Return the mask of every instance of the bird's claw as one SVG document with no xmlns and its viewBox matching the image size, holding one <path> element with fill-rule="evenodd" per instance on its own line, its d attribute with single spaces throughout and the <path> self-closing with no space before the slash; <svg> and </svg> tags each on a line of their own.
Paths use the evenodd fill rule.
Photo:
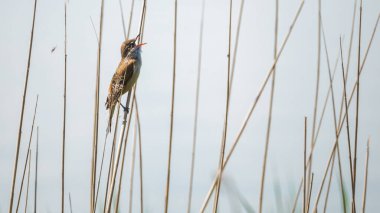
<svg viewBox="0 0 380 213">
<path fill-rule="evenodd" d="M 124 105 L 120 103 L 120 105 L 123 109 L 125 113 L 126 112 L 128 115 L 129 111 L 129 107 L 125 107 Z"/>
</svg>

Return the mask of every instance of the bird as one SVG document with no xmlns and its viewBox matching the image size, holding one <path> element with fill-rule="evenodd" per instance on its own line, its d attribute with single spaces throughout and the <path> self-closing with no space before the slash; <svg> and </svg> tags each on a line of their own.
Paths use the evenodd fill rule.
<svg viewBox="0 0 380 213">
<path fill-rule="evenodd" d="M 51 53 L 52 53 L 56 50 L 57 46 L 55 46 L 51 49 Z"/>
<path fill-rule="evenodd" d="M 107 110 L 109 110 L 109 115 L 108 122 L 107 133 L 111 132 L 112 119 L 115 108 L 117 101 L 123 107 L 124 111 L 129 111 L 128 106 L 124 106 L 119 102 L 119 98 L 125 93 L 130 91 L 136 82 L 138 78 L 140 73 L 140 69 L 142 65 L 141 52 L 141 47 L 147 43 L 135 44 L 139 36 L 139 35 L 132 39 L 128 39 L 122 43 L 121 48 L 121 60 L 111 80 L 108 91 L 108 94 L 105 105 Z"/>
</svg>

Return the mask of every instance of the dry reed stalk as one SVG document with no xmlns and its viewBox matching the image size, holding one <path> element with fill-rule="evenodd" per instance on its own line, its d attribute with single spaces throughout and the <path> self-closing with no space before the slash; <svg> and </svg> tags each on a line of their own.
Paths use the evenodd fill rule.
<svg viewBox="0 0 380 213">
<path fill-rule="evenodd" d="M 269 144 L 271 128 L 272 118 L 273 102 L 275 87 L 275 81 L 276 67 L 274 67 L 272 76 L 272 80 L 270 96 L 269 108 L 268 119 L 265 143 L 265 147 L 263 163 L 262 167 L 261 184 L 260 188 L 259 205 L 259 212 L 262 213 L 262 208 L 263 208 L 262 204 L 263 202 L 265 181 L 266 169 L 267 160 L 269 148 Z M 275 20 L 274 41 L 274 58 L 275 60 L 277 54 L 278 32 L 278 26 L 279 0 L 275 0 Z"/>
<path fill-rule="evenodd" d="M 332 160 L 332 166 L 331 166 L 329 178 L 328 183 L 326 195 L 325 197 L 324 208 L 323 212 L 326 213 L 327 206 L 329 195 L 330 190 L 331 186 L 331 182 L 333 174 L 334 165 L 335 161 L 335 155 L 334 158 Z"/>
<path fill-rule="evenodd" d="M 133 185 L 134 175 L 135 159 L 136 147 L 138 135 L 137 134 L 137 121 L 135 121 L 134 130 L 134 141 L 132 149 L 132 155 L 130 173 L 130 183 L 129 200 L 129 213 L 132 213 L 133 195 Z M 121 186 L 121 181 L 120 184 Z M 119 191 L 120 193 L 120 190 Z"/>
<path fill-rule="evenodd" d="M 140 121 L 138 107 L 137 100 L 135 97 L 134 102 L 135 100 L 136 110 L 136 115 L 138 127 L 139 148 L 139 162 L 140 180 L 140 209 L 141 213 L 143 213 L 144 212 L 143 207 L 143 169 L 142 152 L 142 148 L 141 129 L 141 125 Z"/>
<path fill-rule="evenodd" d="M 100 184 L 101 179 L 102 175 L 104 160 L 105 153 L 106 147 L 107 135 L 106 137 L 103 145 L 103 149 L 101 163 L 98 180 L 97 182 L 96 189 L 95 200 L 94 207 L 94 211 L 95 213 L 96 209 L 98 199 Z M 107 185 L 108 187 L 109 173 L 110 175 L 111 164 L 113 157 L 114 152 L 115 136 L 114 137 L 114 138 L 111 151 L 110 162 L 109 170 L 108 174 Z M 117 123 L 115 126 L 115 133 L 117 129 Z M 117 115 L 120 115 L 119 114 L 119 109 L 118 107 Z M 117 116 L 116 121 L 118 121 L 118 116 Z M 106 190 L 107 192 L 107 189 Z"/>
<path fill-rule="evenodd" d="M 357 0 L 355 0 L 352 21 L 351 29 L 350 40 L 348 52 L 347 63 L 346 68 L 347 72 L 346 76 L 348 76 L 348 74 L 351 58 L 351 54 L 353 39 L 354 29 L 356 16 Z M 342 97 L 340 111 L 339 121 L 341 121 L 342 115 L 344 104 L 344 95 L 342 92 Z M 344 80 L 347 81 L 347 79 Z"/>
<path fill-rule="evenodd" d="M 346 115 L 346 121 L 347 139 L 348 147 L 349 151 L 350 171 L 351 183 L 353 206 L 355 206 L 355 201 L 354 194 L 355 196 L 354 189 L 354 180 L 352 162 L 352 157 L 350 137 L 349 123 L 348 110 L 347 95 L 346 91 L 347 85 L 346 87 L 347 82 L 346 81 L 347 77 L 345 76 L 345 72 L 343 64 L 342 48 L 342 44 L 340 39 L 340 44 L 341 60 L 343 80 L 343 84 L 344 100 Z"/>
<path fill-rule="evenodd" d="M 365 165 L 365 169 L 364 182 L 364 186 L 362 202 L 362 213 L 365 213 L 366 201 L 367 188 L 368 174 L 368 170 L 369 156 L 370 152 L 369 148 L 370 142 L 370 137 L 367 142 L 366 158 Z"/>
<path fill-rule="evenodd" d="M 318 212 L 317 211 L 319 201 L 323 188 L 328 172 L 329 169 L 332 163 L 332 159 L 334 158 L 336 151 L 335 153 L 337 146 L 338 140 L 335 141 L 335 142 L 332 150 L 324 172 L 324 174 L 321 185 L 318 192 L 316 200 L 314 205 L 313 212 L 314 213 Z"/>
<path fill-rule="evenodd" d="M 128 38 L 130 34 L 131 25 L 133 16 L 134 8 L 134 0 L 132 0 L 131 3 L 131 7 L 129 21 L 127 35 Z M 144 8 L 145 6 L 145 0 L 144 1 Z M 125 31 L 125 26 L 124 29 Z M 144 13 L 145 15 L 145 12 Z"/>
<path fill-rule="evenodd" d="M 119 5 L 121 17 L 123 30 L 124 37 L 125 39 L 127 38 L 125 26 L 125 19 L 124 21 L 123 9 L 122 2 L 123 1 L 119 0 Z"/>
<path fill-rule="evenodd" d="M 307 144 L 307 118 L 305 115 L 304 122 L 304 152 L 303 169 L 303 173 L 304 179 L 303 177 L 304 182 L 303 187 L 303 213 L 307 212 L 306 211 L 306 205 L 307 207 L 306 199 L 306 195 L 307 189 L 306 185 L 307 181 L 306 173 L 307 169 L 306 162 Z"/>
<path fill-rule="evenodd" d="M 103 26 L 104 4 L 104 0 L 101 0 L 101 12 L 100 17 L 99 40 L 98 44 L 97 63 L 96 81 L 95 92 L 94 115 L 93 138 L 92 154 L 91 171 L 91 187 L 90 185 L 91 190 L 90 199 L 90 211 L 93 212 L 95 211 L 95 190 L 96 180 L 97 168 L 98 138 L 99 116 L 99 94 L 100 74 L 101 54 L 102 38 Z"/>
<path fill-rule="evenodd" d="M 238 49 L 239 43 L 240 31 L 242 19 L 243 12 L 244 10 L 244 6 L 245 0 L 241 0 L 239 12 L 238 22 L 236 31 L 234 48 L 233 53 L 232 65 L 230 73 L 231 73 L 230 80 L 230 94 L 232 93 L 232 89 L 234 76 L 235 72 L 235 67 L 237 56 Z"/>
<path fill-rule="evenodd" d="M 24 88 L 22 102 L 20 117 L 18 136 L 16 148 L 16 154 L 14 166 L 13 170 L 12 185 L 10 197 L 9 209 L 9 213 L 12 213 L 14 196 L 15 185 L 17 177 L 17 171 L 19 156 L 21 140 L 22 133 L 23 119 L 24 117 L 25 101 L 27 93 L 28 84 L 30 67 L 31 61 L 33 42 L 34 34 L 35 20 L 36 14 L 37 0 L 35 0 L 34 5 L 33 17 L 31 34 L 29 47 L 28 58 L 26 74 Z"/>
<path fill-rule="evenodd" d="M 18 212 L 18 210 L 22 193 L 23 189 L 24 180 L 27 167 L 28 161 L 29 161 L 30 149 L 33 135 L 34 129 L 34 127 L 36 115 L 38 104 L 38 94 L 37 96 L 35 105 L 33 118 L 32 125 L 30 133 L 28 146 L 27 150 L 28 150 L 25 161 L 23 173 L 20 189 L 18 198 L 16 212 Z"/>
<path fill-rule="evenodd" d="M 39 145 L 38 147 L 39 141 L 39 126 L 37 126 L 37 135 L 36 148 L 35 169 L 35 180 L 34 197 L 34 213 L 37 213 L 37 197 L 38 181 L 38 153 Z"/>
<path fill-rule="evenodd" d="M 336 137 L 340 138 L 337 135 L 337 130 L 338 126 L 337 122 L 334 92 L 333 87 L 333 81 L 335 74 L 336 69 L 338 60 L 336 62 L 334 69 L 334 73 L 332 76 L 331 72 L 330 63 L 327 45 L 322 18 L 323 17 L 320 17 L 321 21 L 321 26 L 323 38 L 325 52 L 326 58 L 326 62 L 328 66 L 328 69 L 330 84 L 329 90 L 331 90 L 331 97 L 333 113 L 334 122 L 334 126 Z M 343 178 L 341 166 L 340 150 L 339 145 L 339 141 L 337 144 L 338 161 L 339 175 L 340 180 L 341 192 L 343 203 L 345 200 L 345 194 L 343 188 Z M 330 185 L 334 166 L 332 167 L 331 174 L 329 179 L 328 190 L 326 194 L 326 196 L 324 208 L 324 213 L 326 210 L 327 206 L 327 202 L 330 189 Z M 343 205 L 344 213 L 346 213 L 346 207 L 347 206 Z M 317 136 L 319 132 L 320 126 L 318 127 Z M 325 108 L 324 106 L 323 112 L 322 115 L 324 112 Z M 334 165 L 334 161 L 333 164 Z"/>
<path fill-rule="evenodd" d="M 67 3 L 65 0 L 64 7 L 64 97 L 63 95 L 64 99 L 63 123 L 62 146 L 62 160 L 61 181 L 61 212 L 64 213 L 64 198 L 65 178 L 65 154 L 66 124 L 66 99 L 67 71 Z"/>
<path fill-rule="evenodd" d="M 317 51 L 317 70 L 316 75 L 317 73 L 316 82 L 316 86 L 314 103 L 313 120 L 311 136 L 311 146 L 314 146 L 315 141 L 313 140 L 315 135 L 316 123 L 318 107 L 319 92 L 320 76 L 321 53 L 321 0 L 318 0 L 318 32 L 317 36 L 318 42 L 317 41 L 318 46 Z M 311 150 L 310 155 L 310 162 L 308 168 L 308 181 L 311 181 L 310 177 L 311 175 L 313 159 L 313 150 Z M 309 182 L 307 186 L 309 186 L 311 182 Z M 307 192 L 311 189 L 307 188 Z"/>
<path fill-rule="evenodd" d="M 177 0 L 174 0 L 174 28 L 173 49 L 173 64 L 172 85 L 172 89 L 171 104 L 170 123 L 169 142 L 168 159 L 167 176 L 165 194 L 165 207 L 164 212 L 167 213 L 168 211 L 169 200 L 170 184 L 171 163 L 172 142 L 173 136 L 173 132 L 174 112 L 175 88 L 176 70 L 176 53 L 177 33 Z"/>
<path fill-rule="evenodd" d="M 360 82 L 361 54 L 361 46 L 362 16 L 362 0 L 360 0 L 359 25 L 358 47 L 357 70 L 357 81 L 356 86 L 357 84 L 356 95 L 356 105 L 355 134 L 354 154 L 353 171 L 353 181 L 354 179 L 353 195 L 354 203 L 353 201 L 354 207 L 354 212 L 356 212 L 355 198 L 356 192 L 356 187 L 357 159 L 357 149 L 358 137 L 359 117 L 359 106 Z"/>
<path fill-rule="evenodd" d="M 260 88 L 260 89 L 247 114 L 239 131 L 236 137 L 235 138 L 231 148 L 227 156 L 223 165 L 223 169 L 227 164 L 235 149 L 239 141 L 241 136 L 244 131 L 257 104 L 270 77 L 273 72 L 273 69 L 281 55 L 293 29 L 296 22 L 297 21 L 304 4 L 304 0 L 301 0 L 301 1 L 294 18 L 291 24 L 283 42 L 280 48 L 276 58 L 271 65 L 266 77 Z M 205 198 L 201 208 L 200 212 L 204 212 L 205 209 L 214 190 L 218 176 L 216 176 Z"/>
<path fill-rule="evenodd" d="M 30 177 L 31 160 L 31 156 L 32 156 L 31 150 L 29 150 L 30 155 L 29 156 L 28 174 L 27 187 L 26 196 L 25 205 L 24 212 L 26 213 L 27 208 L 28 204 L 29 193 Z"/>
<path fill-rule="evenodd" d="M 27 155 L 24 167 L 23 173 L 22 180 L 20 188 L 20 190 L 17 203 L 16 209 L 16 213 L 18 212 L 21 198 L 22 194 L 24 181 L 26 172 L 27 166 L 29 162 L 30 148 L 27 153 Z"/>
<path fill-rule="evenodd" d="M 319 119 L 317 132 L 315 135 L 314 141 L 317 142 L 317 140 L 319 135 L 319 131 L 324 117 L 325 111 L 327 107 L 328 98 L 329 98 L 332 91 L 332 85 L 331 85 L 334 79 L 338 62 L 339 56 L 336 58 L 336 60 L 334 68 L 334 74 L 333 72 L 332 77 L 330 80 L 330 85 L 327 93 L 325 97 L 324 106 L 321 115 L 320 119 Z M 300 193 L 297 193 L 293 204 L 292 212 L 296 212 L 295 211 L 299 196 Z M 303 182 L 304 178 L 302 178 L 299 187 L 299 191 L 303 185 Z M 326 53 L 327 60 L 329 61 L 328 59 L 328 55 Z M 322 31 L 323 29 L 323 24 L 322 26 Z M 310 148 L 313 149 L 313 146 Z M 329 62 L 328 64 L 329 67 Z M 339 55 L 339 53 L 337 54 Z M 322 25 L 322 22 L 321 23 Z"/>
<path fill-rule="evenodd" d="M 190 175 L 188 199 L 187 213 L 191 212 L 192 197 L 193 181 L 194 173 L 195 155 L 197 139 L 197 135 L 198 115 L 199 104 L 200 82 L 201 68 L 202 62 L 202 58 L 203 36 L 204 23 L 205 5 L 205 0 L 203 0 L 202 3 L 201 17 L 200 26 L 199 42 L 198 51 L 198 67 L 196 88 L 195 109 L 194 115 L 193 132 L 192 154 L 190 170 Z"/>
<path fill-rule="evenodd" d="M 309 212 L 310 204 L 310 202 L 312 191 L 314 176 L 314 172 L 313 174 L 312 172 L 311 177 L 309 189 L 309 192 L 307 202 L 307 208 L 306 212 Z"/>
<path fill-rule="evenodd" d="M 227 67 L 227 80 L 226 85 L 227 83 L 226 100 L 225 114 L 224 127 L 223 134 L 220 151 L 219 163 L 217 175 L 218 176 L 216 184 L 216 189 L 214 203 L 213 208 L 213 212 L 217 212 L 219 199 L 220 189 L 222 177 L 222 171 L 224 159 L 225 151 L 226 137 L 227 139 L 228 123 L 229 108 L 230 98 L 230 73 L 230 67 L 231 61 L 230 63 L 231 44 L 232 12 L 232 0 L 230 0 L 229 11 L 229 22 L 228 31 L 229 35 L 228 42 L 228 49 L 227 60 L 228 58 Z"/>
</svg>

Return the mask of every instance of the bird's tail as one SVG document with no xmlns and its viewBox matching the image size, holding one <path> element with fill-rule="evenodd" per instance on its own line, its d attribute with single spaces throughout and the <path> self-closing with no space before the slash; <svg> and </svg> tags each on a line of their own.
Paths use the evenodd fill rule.
<svg viewBox="0 0 380 213">
<path fill-rule="evenodd" d="M 116 104 L 112 101 L 112 97 L 109 96 L 109 98 L 108 96 L 105 104 L 106 105 L 106 109 L 110 110 L 109 111 L 109 115 L 107 128 L 106 132 L 107 136 L 109 132 L 110 134 L 112 127 L 111 129 L 112 125 L 112 118 L 114 113 L 115 107 Z"/>
<path fill-rule="evenodd" d="M 112 125 L 112 118 L 114 113 L 115 107 L 115 105 L 114 105 L 110 107 L 109 110 L 109 115 L 107 128 L 106 132 L 107 134 L 110 133 L 112 128 L 111 129 Z"/>
</svg>

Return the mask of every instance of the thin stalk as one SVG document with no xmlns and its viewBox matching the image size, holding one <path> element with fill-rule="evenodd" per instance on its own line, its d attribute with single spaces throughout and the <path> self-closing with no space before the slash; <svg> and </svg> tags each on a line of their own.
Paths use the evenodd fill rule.
<svg viewBox="0 0 380 213">
<path fill-rule="evenodd" d="M 193 133 L 192 153 L 190 175 L 190 180 L 189 189 L 188 200 L 187 213 L 190 213 L 191 211 L 192 198 L 193 182 L 194 172 L 195 156 L 197 137 L 198 114 L 199 104 L 200 81 L 201 70 L 202 60 L 202 56 L 203 36 L 204 22 L 205 4 L 205 0 L 203 0 L 202 3 L 202 8 L 200 26 L 199 42 L 198 53 L 198 68 L 197 77 L 196 90 L 195 107 Z"/>
<path fill-rule="evenodd" d="M 332 150 L 328 161 L 327 164 L 322 181 L 321 185 L 318 192 L 315 204 L 314 203 L 313 213 L 315 213 L 317 212 L 319 200 L 322 192 L 323 188 L 328 172 L 329 169 L 332 163 L 332 159 L 334 158 L 337 145 L 336 147 L 336 145 L 338 141 L 337 139 L 336 142 L 335 142 Z"/>
<path fill-rule="evenodd" d="M 94 213 L 95 205 L 95 192 L 96 178 L 97 170 L 98 138 L 99 116 L 99 88 L 100 80 L 101 56 L 102 38 L 103 26 L 104 4 L 104 0 L 101 0 L 101 11 L 100 18 L 99 39 L 98 46 L 97 61 L 96 82 L 95 91 L 94 114 L 93 138 L 92 154 L 91 171 L 91 183 L 90 206 L 90 211 Z"/>
<path fill-rule="evenodd" d="M 36 144 L 37 142 L 36 148 L 35 169 L 35 180 L 34 197 L 34 213 L 37 213 L 37 197 L 38 181 L 38 152 L 39 146 L 38 148 L 39 140 L 39 128 L 37 125 L 37 139 Z"/>
<path fill-rule="evenodd" d="M 134 0 L 132 0 L 131 3 L 131 7 L 129 21 L 128 25 L 127 38 L 129 38 L 130 34 L 131 24 L 132 26 L 131 22 L 132 23 L 134 8 Z M 145 6 L 145 0 L 144 2 L 144 8 Z M 125 31 L 125 26 L 124 29 Z"/>
<path fill-rule="evenodd" d="M 354 31 L 356 15 L 357 1 L 358 0 L 355 0 L 352 21 L 351 29 L 350 40 L 348 52 L 347 63 L 346 68 L 347 72 L 345 81 L 347 81 L 348 74 L 350 65 L 352 48 L 353 40 Z M 341 120 L 344 104 L 344 96 L 342 95 L 340 116 L 339 117 L 339 121 Z"/>
<path fill-rule="evenodd" d="M 348 146 L 350 165 L 350 171 L 352 195 L 353 204 L 355 207 L 355 201 L 354 194 L 355 196 L 354 189 L 354 180 L 352 163 L 352 159 L 351 154 L 352 156 L 351 148 L 350 133 L 349 126 L 348 107 L 347 98 L 346 87 L 347 89 L 346 82 L 346 78 L 343 64 L 342 51 L 342 46 L 341 41 L 340 39 L 340 44 L 342 67 L 342 71 L 344 88 L 343 93 L 344 91 L 344 99 L 346 114 L 346 121 L 347 139 Z M 355 212 L 355 209 L 354 210 Z"/>
<path fill-rule="evenodd" d="M 307 207 L 306 198 L 306 191 L 307 193 L 306 186 L 307 178 L 306 173 L 307 169 L 306 162 L 307 144 L 307 117 L 305 117 L 304 120 L 304 152 L 303 169 L 303 174 L 304 178 L 303 179 L 305 183 L 304 185 L 303 183 L 303 212 L 305 213 L 306 211 L 306 205 Z"/>
<path fill-rule="evenodd" d="M 312 191 L 314 177 L 314 173 L 312 173 L 310 182 L 309 191 L 307 203 L 307 208 L 306 212 L 309 212 L 310 204 L 310 202 Z"/>
<path fill-rule="evenodd" d="M 62 145 L 62 161 L 61 180 L 61 212 L 64 213 L 64 198 L 65 178 L 65 149 L 66 129 L 66 95 L 67 75 L 67 4 L 65 0 L 64 7 L 64 31 L 65 29 L 64 36 L 64 86 L 64 99 L 63 124 Z"/>
<path fill-rule="evenodd" d="M 264 193 L 266 167 L 269 148 L 269 144 L 271 128 L 272 118 L 273 102 L 275 87 L 275 79 L 276 67 L 274 67 L 272 76 L 272 80 L 270 97 L 269 108 L 268 119 L 266 136 L 265 147 L 263 163 L 262 167 L 261 184 L 260 190 L 259 205 L 259 212 L 261 213 L 262 212 L 262 208 Z M 274 41 L 274 58 L 275 60 L 277 54 L 278 32 L 278 22 L 279 4 L 279 0 L 276 0 L 275 3 L 276 3 L 275 10 L 275 20 Z"/>
<path fill-rule="evenodd" d="M 318 31 L 317 42 L 318 46 L 317 51 L 317 70 L 316 75 L 317 73 L 316 82 L 316 86 L 314 103 L 313 122 L 312 127 L 311 142 L 311 146 L 314 146 L 315 141 L 313 140 L 315 135 L 316 124 L 318 107 L 319 92 L 320 76 L 321 53 L 321 0 L 318 0 Z M 310 155 L 310 163 L 308 169 L 308 179 L 310 182 L 310 177 L 312 169 L 313 155 L 313 150 L 311 150 Z M 310 184 L 311 183 L 307 184 L 310 185 Z"/>
<path fill-rule="evenodd" d="M 127 38 L 125 26 L 125 22 L 123 12 L 122 0 L 119 0 L 119 5 L 120 11 L 122 22 L 122 24 L 124 36 L 125 40 Z"/>
<path fill-rule="evenodd" d="M 354 152 L 353 173 L 354 186 L 353 190 L 354 208 L 355 206 L 354 212 L 356 212 L 355 199 L 356 191 L 356 187 L 357 159 L 357 148 L 358 138 L 359 118 L 359 106 L 360 82 L 361 52 L 361 41 L 362 21 L 362 0 L 360 2 L 359 28 L 358 49 L 358 56 L 357 61 L 358 59 L 357 66 L 357 79 L 356 100 L 356 109 L 355 130 L 355 139 Z"/>
<path fill-rule="evenodd" d="M 336 113 L 336 109 L 334 93 L 333 86 L 333 81 L 335 74 L 338 60 L 337 59 L 335 65 L 334 69 L 334 73 L 332 76 L 331 72 L 330 63 L 327 45 L 322 18 L 323 17 L 320 17 L 321 21 L 321 25 L 323 38 L 325 52 L 328 68 L 329 77 L 330 81 L 330 85 L 329 89 L 331 90 L 331 96 L 333 113 L 334 123 L 334 127 L 336 136 L 337 138 L 337 129 L 338 127 Z M 342 200 L 344 201 L 345 199 L 345 195 L 343 189 L 343 179 L 341 167 L 341 163 L 340 152 L 339 143 L 337 143 L 338 162 L 339 174 L 341 189 Z M 326 211 L 327 206 L 328 194 L 330 189 L 330 185 L 332 176 L 331 174 L 330 177 L 328 189 L 326 196 L 324 211 Z M 346 207 L 345 204 L 343 208 L 345 213 L 346 213 Z M 318 129 L 317 136 L 319 132 L 319 127 Z M 332 170 L 331 173 L 332 175 Z"/>
<path fill-rule="evenodd" d="M 368 173 L 368 169 L 369 157 L 370 151 L 369 147 L 370 143 L 370 139 L 369 138 L 367 143 L 366 158 L 365 167 L 364 184 L 363 196 L 362 203 L 362 213 L 365 213 L 366 201 L 367 187 Z"/>
<path fill-rule="evenodd" d="M 28 173 L 27 187 L 26 196 L 25 205 L 24 212 L 26 213 L 27 208 L 28 204 L 29 193 L 30 177 L 31 160 L 31 156 L 32 156 L 31 150 L 29 150 L 30 153 L 29 158 Z"/>
<path fill-rule="evenodd" d="M 332 165 L 330 171 L 328 183 L 326 195 L 325 197 L 324 208 L 323 212 L 325 213 L 327 209 L 328 200 L 331 186 L 331 182 L 333 174 L 334 165 L 335 161 L 335 155 L 332 161 Z"/>
<path fill-rule="evenodd" d="M 176 48 L 177 38 L 177 0 L 174 0 L 174 28 L 173 49 L 173 64 L 172 85 L 172 89 L 171 104 L 170 123 L 169 142 L 168 159 L 167 176 L 166 180 L 165 199 L 165 207 L 164 212 L 167 213 L 168 211 L 169 200 L 170 186 L 171 163 L 172 146 L 173 132 L 174 112 L 175 91 L 176 70 L 176 56 L 177 56 L 176 52 L 177 46 Z"/>
<path fill-rule="evenodd" d="M 234 48 L 233 53 L 232 65 L 230 73 L 230 93 L 231 95 L 232 89 L 234 76 L 235 72 L 235 68 L 237 56 L 238 49 L 239 45 L 240 31 L 242 19 L 244 8 L 245 0 L 241 0 L 239 12 L 238 23 L 236 31 Z"/>
<path fill-rule="evenodd" d="M 29 160 L 30 150 L 32 140 L 34 129 L 34 127 L 36 115 L 38 104 L 38 94 L 37 97 L 35 105 L 34 113 L 33 118 L 32 125 L 30 133 L 28 146 L 27 151 L 28 149 L 27 155 L 25 161 L 23 173 L 22 180 L 19 193 L 17 204 L 16 212 L 18 212 L 18 210 L 22 193 L 23 189 L 24 180 L 26 171 L 26 168 Z"/>
<path fill-rule="evenodd" d="M 129 200 L 129 213 L 132 213 L 133 199 L 133 190 L 134 172 L 136 151 L 137 137 L 138 139 L 137 131 L 138 127 L 137 126 L 137 122 L 135 122 L 134 131 L 134 141 L 132 149 L 132 157 L 131 161 L 130 176 L 130 183 Z M 121 183 L 120 184 L 121 186 Z"/>
<path fill-rule="evenodd" d="M 141 126 L 139 115 L 137 100 L 135 97 L 134 102 L 135 100 L 136 110 L 136 115 L 138 127 L 139 148 L 139 163 L 140 181 L 140 209 L 141 213 L 143 213 L 144 212 L 143 207 L 143 168 L 142 153 L 142 149 Z"/>
<path fill-rule="evenodd" d="M 24 167 L 22 179 L 20 190 L 17 203 L 16 209 L 16 213 L 18 212 L 21 198 L 22 194 L 24 181 L 27 168 L 28 162 L 29 164 L 30 148 L 27 153 L 27 155 Z"/>
<path fill-rule="evenodd" d="M 96 29 L 91 16 L 90 17 L 90 22 L 91 20 L 92 27 L 94 31 L 95 36 L 97 40 L 98 43 L 99 41 L 99 40 Z"/>
<path fill-rule="evenodd" d="M 265 87 L 268 82 L 270 77 L 273 72 L 273 69 L 281 56 L 283 50 L 286 45 L 292 31 L 296 22 L 297 21 L 304 4 L 304 0 L 302 0 L 300 3 L 299 7 L 291 24 L 289 28 L 289 30 L 280 48 L 276 58 L 271 65 L 266 77 L 260 88 L 260 89 L 249 110 L 237 135 L 235 138 L 231 148 L 225 160 L 223 165 L 223 169 L 224 169 L 233 153 L 247 125 L 258 102 L 259 101 Z M 204 212 L 204 211 L 215 188 L 216 182 L 218 178 L 218 176 L 216 176 L 205 198 L 201 208 L 200 212 Z"/>
<path fill-rule="evenodd" d="M 101 164 L 100 168 L 99 175 L 96 188 L 96 193 L 95 197 L 94 212 L 92 213 L 95 213 L 97 206 L 98 197 L 99 193 L 100 183 L 102 175 L 103 169 L 104 159 L 106 147 L 106 142 L 107 136 L 104 142 L 103 147 L 103 148 Z M 111 169 L 111 165 L 113 160 L 114 152 L 114 147 L 116 142 L 116 136 L 117 124 L 115 125 L 114 136 L 113 141 L 111 149 L 111 153 L 109 166 L 107 182 L 106 189 L 106 194 L 105 199 L 107 196 L 108 186 L 110 173 Z M 119 114 L 119 109 L 118 107 L 117 115 L 120 115 Z M 116 118 L 116 123 L 118 120 L 118 116 Z"/>
<path fill-rule="evenodd" d="M 230 0 L 229 11 L 229 25 L 228 30 L 229 34 L 228 43 L 228 52 L 227 56 L 228 60 L 227 66 L 227 80 L 226 103 L 225 112 L 224 129 L 223 134 L 220 151 L 219 163 L 217 175 L 218 176 L 216 186 L 215 198 L 214 201 L 213 212 L 217 213 L 219 198 L 220 190 L 222 175 L 223 161 L 224 163 L 225 147 L 228 128 L 228 116 L 229 112 L 230 92 L 230 62 L 231 44 L 232 12 L 232 0 Z"/>
<path fill-rule="evenodd" d="M 343 178 L 341 162 L 339 146 L 336 148 L 338 148 L 337 150 L 338 156 L 338 160 L 339 176 L 340 184 L 342 199 L 343 208 L 343 212 L 346 213 L 347 211 L 345 203 L 345 195 L 343 183 Z"/>
<path fill-rule="evenodd" d="M 70 209 L 70 213 L 73 213 L 72 206 L 71 192 L 70 194 L 69 192 L 69 199 Z"/>
<path fill-rule="evenodd" d="M 34 4 L 34 8 L 32 26 L 29 48 L 27 67 L 23 94 L 20 118 L 18 136 L 16 150 L 16 154 L 14 166 L 13 170 L 12 185 L 10 197 L 9 212 L 10 213 L 12 213 L 14 196 L 15 185 L 17 177 L 17 171 L 19 156 L 21 140 L 23 123 L 25 105 L 25 101 L 27 93 L 28 84 L 30 67 L 31 61 L 33 42 L 34 34 L 35 20 L 36 14 L 37 0 L 35 0 Z"/>
</svg>

